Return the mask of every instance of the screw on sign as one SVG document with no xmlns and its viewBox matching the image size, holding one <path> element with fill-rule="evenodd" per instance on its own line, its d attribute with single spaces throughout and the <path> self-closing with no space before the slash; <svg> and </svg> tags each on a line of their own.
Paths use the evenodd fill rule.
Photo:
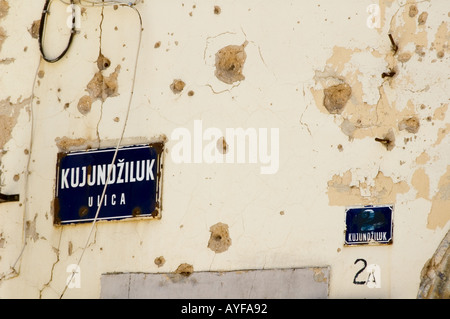
<svg viewBox="0 0 450 319">
<path fill-rule="evenodd" d="M 67 266 L 66 271 L 66 272 L 70 273 L 66 280 L 66 284 L 68 289 L 77 288 L 81 288 L 81 276 L 80 267 L 76 264 L 71 264 Z"/>
</svg>

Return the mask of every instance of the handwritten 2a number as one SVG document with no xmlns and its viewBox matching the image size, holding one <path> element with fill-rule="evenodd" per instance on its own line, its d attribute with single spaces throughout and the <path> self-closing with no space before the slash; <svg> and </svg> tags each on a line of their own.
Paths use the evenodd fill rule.
<svg viewBox="0 0 450 319">
<path fill-rule="evenodd" d="M 373 264 L 367 265 L 367 264 L 366 260 L 362 259 L 358 259 L 353 263 L 356 264 L 362 262 L 363 266 L 355 275 L 353 282 L 356 285 L 367 285 L 368 288 L 381 288 L 381 270 L 379 266 L 380 265 Z M 363 273 L 364 269 L 367 274 L 367 276 L 366 280 L 360 280 L 360 278 L 364 279 L 365 278 Z"/>
</svg>

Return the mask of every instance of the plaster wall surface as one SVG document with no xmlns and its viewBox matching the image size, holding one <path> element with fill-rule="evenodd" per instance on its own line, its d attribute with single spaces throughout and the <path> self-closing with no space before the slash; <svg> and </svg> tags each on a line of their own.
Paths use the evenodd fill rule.
<svg viewBox="0 0 450 319">
<path fill-rule="evenodd" d="M 421 272 L 450 229 L 450 204 L 449 28 L 450 4 L 447 0 L 424 1 L 364 0 L 279 1 L 257 0 L 233 1 L 177 1 L 141 0 L 134 6 L 107 3 L 102 6 L 76 2 L 77 32 L 67 54 L 54 64 L 42 60 L 37 37 L 44 1 L 0 1 L 0 193 L 20 195 L 20 201 L 0 203 L 0 298 L 100 298 L 104 273 L 175 273 L 181 264 L 191 265 L 191 272 L 210 272 L 325 267 L 328 298 L 416 298 L 421 282 Z M 154 142 L 165 142 L 162 176 L 161 214 L 159 218 L 142 218 L 60 226 L 53 223 L 57 153 Z M 393 243 L 386 245 L 345 246 L 345 208 L 362 205 L 393 205 Z M 44 45 L 47 56 L 55 57 L 65 48 L 70 32 L 71 9 L 64 1 L 54 0 L 46 23 Z M 220 159 L 232 150 L 233 143 L 225 134 L 228 128 L 254 131 L 258 144 L 248 144 L 244 163 L 208 162 L 209 158 Z M 378 269 L 376 287 L 354 281 L 368 281 L 371 269 Z M 78 263 L 77 286 L 68 285 L 67 280 Z M 200 154 L 193 143 L 201 139 Z M 173 132 L 187 132 L 184 139 Z M 186 149 L 182 145 L 192 146 L 190 157 Z"/>
</svg>

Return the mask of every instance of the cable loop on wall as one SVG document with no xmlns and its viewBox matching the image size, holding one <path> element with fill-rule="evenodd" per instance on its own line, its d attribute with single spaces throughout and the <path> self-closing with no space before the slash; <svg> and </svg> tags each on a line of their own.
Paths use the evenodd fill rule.
<svg viewBox="0 0 450 319">
<path fill-rule="evenodd" d="M 54 63 L 58 61 L 66 54 L 70 47 L 76 32 L 76 25 L 75 23 L 76 17 L 74 5 L 74 0 L 70 0 L 70 4 L 72 8 L 72 23 L 70 36 L 66 47 L 58 57 L 54 58 L 50 58 L 46 56 L 43 44 L 43 39 L 45 31 L 45 27 L 48 13 L 50 14 L 49 8 L 52 0 L 46 0 L 44 7 L 42 11 L 41 20 L 39 28 L 39 45 L 40 51 L 44 60 L 50 63 Z"/>
</svg>

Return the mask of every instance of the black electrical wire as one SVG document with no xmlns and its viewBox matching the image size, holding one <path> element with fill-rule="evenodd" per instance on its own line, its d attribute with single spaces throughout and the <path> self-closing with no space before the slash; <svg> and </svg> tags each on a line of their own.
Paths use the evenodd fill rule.
<svg viewBox="0 0 450 319">
<path fill-rule="evenodd" d="M 39 29 L 39 45 L 40 51 L 44 60 L 48 62 L 53 63 L 58 61 L 66 54 L 70 47 L 74 37 L 76 33 L 75 16 L 74 1 L 70 0 L 72 8 L 72 24 L 70 37 L 68 41 L 67 45 L 60 55 L 55 58 L 51 58 L 47 57 L 44 51 L 43 42 L 43 37 L 45 29 L 47 15 L 49 14 L 49 9 L 51 0 L 46 0 L 42 13 Z"/>
</svg>

